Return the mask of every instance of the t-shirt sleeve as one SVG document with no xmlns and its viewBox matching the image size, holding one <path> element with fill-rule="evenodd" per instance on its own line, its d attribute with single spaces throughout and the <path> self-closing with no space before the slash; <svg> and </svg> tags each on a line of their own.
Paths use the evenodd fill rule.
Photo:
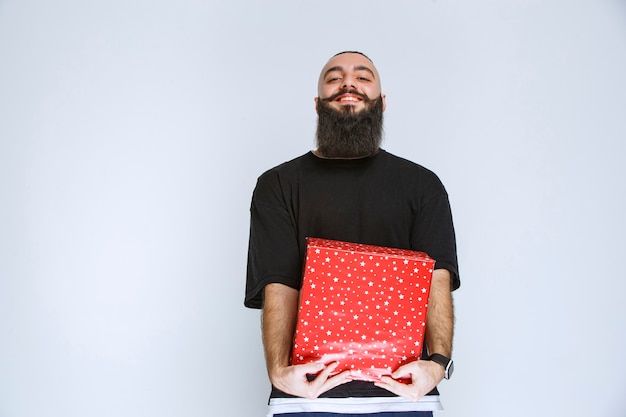
<svg viewBox="0 0 626 417">
<path fill-rule="evenodd" d="M 414 224 L 412 232 L 412 245 L 418 250 L 425 252 L 436 261 L 435 265 L 435 269 L 447 269 L 451 275 L 451 289 L 456 291 L 460 286 L 460 280 L 459 276 L 455 234 L 451 210 L 447 193 L 441 184 L 441 191 L 436 194 L 429 197 L 421 207 L 419 215 Z"/>
<path fill-rule="evenodd" d="M 250 210 L 250 232 L 247 270 L 246 289 L 244 305 L 251 308 L 262 308 L 263 302 L 263 290 L 266 285 L 272 283 L 281 283 L 296 289 L 300 288 L 302 268 L 298 244 L 295 218 L 289 208 L 278 174 L 274 171 L 269 171 L 260 177 L 254 190 Z"/>
</svg>

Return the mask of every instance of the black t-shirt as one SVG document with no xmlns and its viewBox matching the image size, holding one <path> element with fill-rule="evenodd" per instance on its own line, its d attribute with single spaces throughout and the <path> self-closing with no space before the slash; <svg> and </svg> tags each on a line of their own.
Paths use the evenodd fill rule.
<svg viewBox="0 0 626 417">
<path fill-rule="evenodd" d="M 460 284 L 458 272 L 455 237 L 448 197 L 444 187 L 436 175 L 422 166 L 381 150 L 373 156 L 359 159 L 326 159 L 317 157 L 311 152 L 271 169 L 259 177 L 252 200 L 245 306 L 261 309 L 263 289 L 268 283 L 281 283 L 300 290 L 307 236 L 414 250 L 425 252 L 436 260 L 435 269 L 448 269 L 452 276 L 452 288 L 457 289 Z M 331 390 L 324 395 L 332 397 L 365 396 L 387 396 L 389 392 L 364 382 L 354 381 Z M 275 389 L 272 396 L 282 396 Z"/>
</svg>

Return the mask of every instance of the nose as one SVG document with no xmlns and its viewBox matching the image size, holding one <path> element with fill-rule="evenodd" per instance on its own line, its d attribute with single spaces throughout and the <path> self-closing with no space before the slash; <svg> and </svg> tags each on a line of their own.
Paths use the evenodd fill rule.
<svg viewBox="0 0 626 417">
<path fill-rule="evenodd" d="M 353 76 L 346 75 L 343 79 L 343 83 L 342 88 L 343 90 L 348 89 L 356 89 L 356 81 Z"/>
</svg>

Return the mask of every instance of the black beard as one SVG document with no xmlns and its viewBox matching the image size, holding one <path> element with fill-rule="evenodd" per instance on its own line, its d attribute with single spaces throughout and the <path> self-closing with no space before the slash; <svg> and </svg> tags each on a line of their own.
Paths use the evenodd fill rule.
<svg viewBox="0 0 626 417">
<path fill-rule="evenodd" d="M 369 156 L 374 154 L 378 151 L 382 141 L 383 129 L 383 105 L 381 96 L 373 100 L 360 95 L 366 103 L 366 107 L 356 114 L 352 106 L 344 106 L 340 112 L 329 106 L 327 102 L 333 99 L 318 99 L 318 115 L 317 138 L 318 151 L 323 157 L 332 158 L 356 158 Z"/>
</svg>

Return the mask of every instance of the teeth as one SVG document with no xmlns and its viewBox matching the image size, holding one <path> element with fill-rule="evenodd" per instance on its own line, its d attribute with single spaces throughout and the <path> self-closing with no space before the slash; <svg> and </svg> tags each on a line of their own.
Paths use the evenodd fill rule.
<svg viewBox="0 0 626 417">
<path fill-rule="evenodd" d="M 359 99 L 355 97 L 343 97 L 339 100 L 342 101 L 351 101 L 355 102 L 359 101 Z"/>
</svg>

